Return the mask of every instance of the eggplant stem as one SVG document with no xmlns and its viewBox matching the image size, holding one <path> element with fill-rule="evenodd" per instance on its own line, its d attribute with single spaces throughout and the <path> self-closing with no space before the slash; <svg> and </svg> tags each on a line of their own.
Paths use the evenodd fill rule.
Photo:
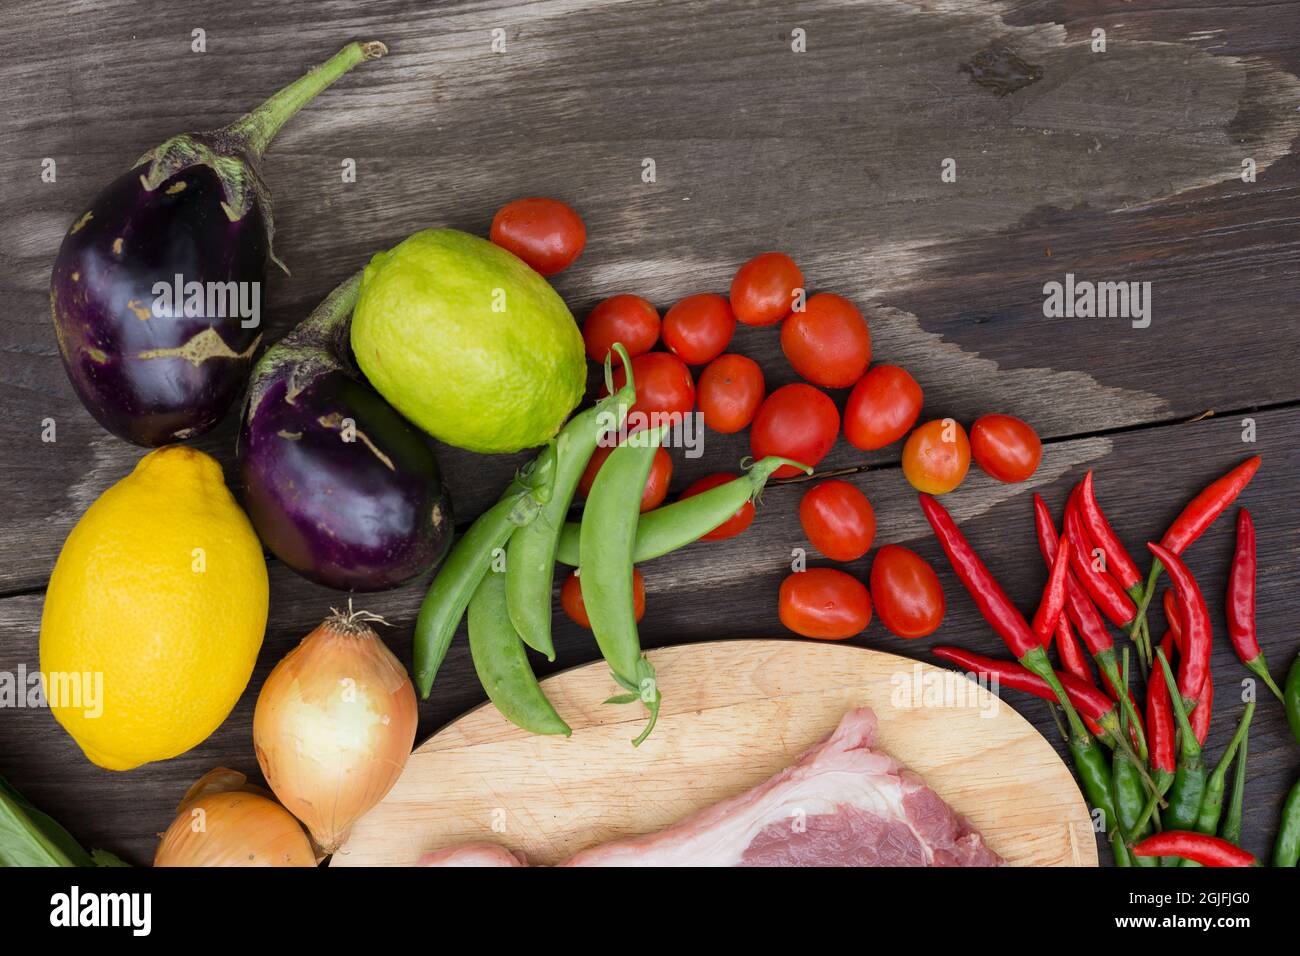
<svg viewBox="0 0 1300 956">
<path fill-rule="evenodd" d="M 387 53 L 386 45 L 378 41 L 361 42 L 353 41 L 324 63 L 314 68 L 301 78 L 282 89 L 256 108 L 222 131 L 232 139 L 238 141 L 252 157 L 260 158 L 284 124 L 303 107 L 329 86 L 361 62 L 381 57 Z"/>
</svg>

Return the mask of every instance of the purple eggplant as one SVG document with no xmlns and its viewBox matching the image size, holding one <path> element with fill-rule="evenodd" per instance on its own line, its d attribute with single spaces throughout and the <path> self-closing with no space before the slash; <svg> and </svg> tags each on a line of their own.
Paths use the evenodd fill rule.
<svg viewBox="0 0 1300 956">
<path fill-rule="evenodd" d="M 262 356 L 252 372 L 237 445 L 246 508 L 263 542 L 286 564 L 312 581 L 343 590 L 372 591 L 394 587 L 434 567 L 445 555 L 454 532 L 451 504 L 429 441 L 386 402 L 362 377 L 349 350 L 350 320 L 362 277 L 360 272 L 334 290 L 308 318 Z"/>
<path fill-rule="evenodd" d="M 357 64 L 388 52 L 381 42 L 355 42 L 233 124 L 220 130 L 176 135 L 148 153 L 98 195 L 65 235 L 51 275 L 51 309 L 64 366 L 81 401 L 103 427 L 125 440 L 151 447 L 194 437 L 214 427 L 240 393 L 260 341 L 261 295 L 268 259 L 275 261 L 271 199 L 259 172 L 259 160 L 282 125 L 305 104 Z"/>
</svg>

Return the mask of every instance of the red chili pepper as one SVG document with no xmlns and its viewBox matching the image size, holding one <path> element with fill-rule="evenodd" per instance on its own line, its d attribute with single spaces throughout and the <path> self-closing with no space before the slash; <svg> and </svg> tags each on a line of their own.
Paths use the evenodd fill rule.
<svg viewBox="0 0 1300 956">
<path fill-rule="evenodd" d="M 1181 610 L 1184 635 L 1184 651 L 1179 660 L 1178 687 L 1188 709 L 1195 707 L 1209 670 L 1212 632 L 1208 610 L 1203 595 L 1187 567 L 1177 555 L 1159 544 L 1149 543 L 1148 547 L 1169 572 Z"/>
<path fill-rule="evenodd" d="M 1244 867 L 1260 865 L 1254 855 L 1219 837 L 1188 831 L 1169 830 L 1149 836 L 1133 847 L 1130 851 L 1136 856 L 1151 857 L 1175 856 L 1191 860 L 1207 867 Z"/>
<path fill-rule="evenodd" d="M 1205 680 L 1199 693 L 1196 704 L 1189 715 L 1189 722 L 1197 739 L 1199 744 L 1204 745 L 1208 736 L 1212 717 L 1214 694 L 1214 684 L 1212 670 L 1207 670 Z"/>
<path fill-rule="evenodd" d="M 1056 642 L 1062 667 L 1068 672 L 1096 687 L 1093 674 L 1067 615 L 1063 614 L 1058 620 L 1056 631 Z"/>
<path fill-rule="evenodd" d="M 1255 455 L 1213 482 L 1198 494 L 1183 510 L 1166 531 L 1160 542 L 1163 547 L 1175 554 L 1180 554 L 1203 533 L 1236 498 L 1251 480 L 1261 464 L 1261 458 Z"/>
<path fill-rule="evenodd" d="M 1068 535 L 1060 544 L 1057 556 L 1051 566 L 1051 570 L 1032 624 L 1032 629 L 1035 637 L 1044 648 L 1050 645 L 1052 635 L 1062 614 L 1066 598 L 1070 556 L 1073 550 L 1072 543 Z"/>
<path fill-rule="evenodd" d="M 1104 615 L 1117 627 L 1126 628 L 1137 615 L 1137 608 L 1132 599 L 1124 592 L 1113 578 L 1093 566 L 1091 554 L 1081 545 L 1074 551 L 1072 565 L 1075 574 L 1092 600 Z M 1065 512 L 1065 531 L 1077 541 L 1086 541 L 1086 534 L 1073 497 Z"/>
<path fill-rule="evenodd" d="M 1056 701 L 1055 694 L 1046 681 L 1016 662 L 995 659 L 960 648 L 948 646 L 933 647 L 934 654 L 971 672 L 992 675 L 1002 684 L 1052 702 Z M 1084 718 L 1095 722 L 1114 712 L 1116 704 L 1099 690 L 1072 674 L 1058 671 L 1057 675 L 1075 707 Z M 1101 733 L 1099 726 L 1095 733 Z"/>
<path fill-rule="evenodd" d="M 918 496 L 924 513 L 955 572 L 974 600 L 979 611 L 1007 645 L 1018 660 L 1041 645 L 1022 615 L 986 566 L 971 547 L 945 508 L 930 495 L 922 493 Z"/>
<path fill-rule="evenodd" d="M 1141 584 L 1141 576 L 1137 566 L 1120 541 L 1096 500 L 1093 482 L 1093 472 L 1089 470 L 1080 487 L 1078 497 L 1078 510 L 1090 540 L 1102 549 L 1107 561 L 1107 571 L 1130 593 Z"/>
<path fill-rule="evenodd" d="M 1174 642 L 1181 653 L 1183 649 L 1183 636 L 1182 613 L 1175 594 L 1172 589 L 1165 589 L 1163 596 L 1163 604 L 1169 630 L 1173 637 Z"/>
<path fill-rule="evenodd" d="M 1176 769 L 1176 746 L 1174 717 L 1167 687 L 1164 680 L 1154 673 L 1147 685 L 1146 714 L 1146 724 L 1151 766 L 1154 771 L 1172 776 Z M 1161 647 L 1167 659 L 1172 651 L 1173 642 L 1171 634 L 1166 634 Z"/>
<path fill-rule="evenodd" d="M 1067 581 L 1067 612 L 1089 652 L 1094 655 L 1113 648 L 1113 641 L 1104 623 L 1072 574 Z M 1057 549 L 1057 537 L 1055 527 L 1047 507 L 1040 495 L 1034 497 L 1036 531 L 1040 550 L 1049 567 L 1054 563 Z"/>
<path fill-rule="evenodd" d="M 1229 637 L 1238 656 L 1244 665 L 1266 683 L 1280 700 L 1285 700 L 1269 672 L 1257 638 L 1256 621 L 1256 538 L 1253 520 L 1249 511 L 1243 508 L 1238 511 L 1236 546 L 1230 573 L 1226 604 L 1226 613 Z"/>
</svg>

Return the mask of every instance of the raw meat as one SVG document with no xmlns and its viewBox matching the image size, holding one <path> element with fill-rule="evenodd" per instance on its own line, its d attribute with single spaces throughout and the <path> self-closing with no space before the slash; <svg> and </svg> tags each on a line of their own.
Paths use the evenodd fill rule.
<svg viewBox="0 0 1300 956">
<path fill-rule="evenodd" d="M 502 847 L 490 844 L 468 844 L 450 847 L 424 854 L 419 862 L 419 866 L 436 867 L 523 867 L 528 865 L 526 857 L 523 853 L 513 853 Z"/>
<path fill-rule="evenodd" d="M 805 753 L 795 764 L 754 789 L 695 814 L 657 833 L 613 841 L 577 853 L 564 866 L 997 866 L 1004 861 L 984 844 L 982 837 L 919 778 L 888 755 L 871 750 L 877 718 L 865 707 L 848 712 L 830 737 Z M 426 855 L 422 865 L 525 865 L 503 849 L 488 845 L 466 845 Z"/>
</svg>

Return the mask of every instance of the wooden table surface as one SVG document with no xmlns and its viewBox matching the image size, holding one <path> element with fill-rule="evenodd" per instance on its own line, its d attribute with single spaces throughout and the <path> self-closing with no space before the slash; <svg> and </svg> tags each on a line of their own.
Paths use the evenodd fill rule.
<svg viewBox="0 0 1300 956">
<path fill-rule="evenodd" d="M 738 264 L 763 249 L 785 249 L 802 264 L 810 287 L 850 295 L 869 315 L 876 359 L 907 366 L 925 388 L 925 418 L 1008 412 L 1032 421 L 1046 441 L 1044 463 L 1030 482 L 1008 487 L 975 472 L 946 502 L 1021 607 L 1031 607 L 1045 576 L 1032 537 L 1032 493 L 1059 508 L 1070 485 L 1091 467 L 1112 519 L 1135 555 L 1203 484 L 1254 452 L 1266 462 L 1243 499 L 1259 523 L 1259 633 L 1278 677 L 1296 653 L 1300 552 L 1294 501 L 1300 490 L 1300 327 L 1295 318 L 1300 187 L 1300 2 L 880 0 L 850 3 L 466 2 L 167 4 L 34 0 L 0 26 L 0 391 L 0 508 L 0 673 L 35 670 L 43 590 L 62 541 L 85 508 L 144 453 L 102 431 L 74 397 L 59 360 L 47 303 L 49 271 L 61 237 L 99 188 L 168 134 L 223 125 L 351 39 L 383 39 L 391 55 L 358 68 L 289 123 L 263 165 L 275 198 L 278 251 L 293 275 L 270 274 L 268 338 L 276 339 L 367 257 L 422 227 L 441 224 L 484 234 L 496 207 L 522 194 L 556 195 L 578 208 L 590 230 L 586 253 L 554 282 L 578 317 L 610 293 L 638 292 L 665 308 L 686 293 L 725 289 Z M 186 787 L 217 764 L 257 774 L 250 729 L 255 695 L 271 666 L 340 599 L 271 560 L 271 616 L 257 671 L 234 713 L 208 741 L 181 757 L 123 774 L 94 768 L 44 709 L 6 705 L 0 713 L 0 773 L 84 841 L 146 864 Z M 781 634 L 775 595 L 797 546 L 799 483 L 770 487 L 749 533 L 647 563 L 646 645 Z M 940 568 L 950 610 L 934 638 L 907 643 L 874 624 L 855 643 L 931 660 L 928 647 L 944 641 L 998 654 L 1000 646 L 948 569 L 898 468 L 899 447 L 865 454 L 840 441 L 821 468 L 844 472 L 876 505 L 879 542 L 906 543 Z M 1300 770 L 1300 756 L 1275 701 L 1264 699 L 1252 729 L 1245 846 L 1267 853 L 1283 795 Z M 1213 666 L 1219 689 L 1208 756 L 1216 761 L 1242 709 L 1236 684 L 1244 675 L 1222 635 L 1222 592 L 1233 540 L 1230 516 L 1188 552 L 1218 623 Z M 1043 283 L 1078 279 L 1151 282 L 1152 321 L 1142 329 L 1123 319 L 1044 318 Z M 443 447 L 440 452 L 462 529 L 497 493 L 524 455 L 486 458 Z M 421 738 L 483 699 L 463 639 L 456 641 L 421 718 Z M 361 602 L 395 624 L 384 635 L 405 662 L 424 580 Z M 702 459 L 675 458 L 674 491 L 705 473 L 734 467 L 747 448 L 745 437 L 708 434 Z M 740 329 L 734 347 L 762 362 L 771 388 L 794 379 L 772 329 Z M 595 659 L 593 641 L 556 612 L 558 660 L 539 674 Z M 194 444 L 220 458 L 233 485 L 233 417 Z M 970 63 L 1011 63 L 1018 56 L 1027 85 L 976 82 Z M 1044 705 L 1009 692 L 1009 699 L 1052 740 L 1056 734 Z M 343 160 L 356 160 L 356 182 L 341 182 Z M 196 28 L 206 31 L 206 53 L 190 51 Z M 58 164 L 55 183 L 41 180 L 45 158 Z M 47 418 L 57 422 L 57 442 L 40 439 Z M 940 180 L 947 158 L 956 160 L 956 182 Z M 793 31 L 804 30 L 806 52 L 792 51 Z M 871 556 L 848 567 L 866 577 Z"/>
</svg>

